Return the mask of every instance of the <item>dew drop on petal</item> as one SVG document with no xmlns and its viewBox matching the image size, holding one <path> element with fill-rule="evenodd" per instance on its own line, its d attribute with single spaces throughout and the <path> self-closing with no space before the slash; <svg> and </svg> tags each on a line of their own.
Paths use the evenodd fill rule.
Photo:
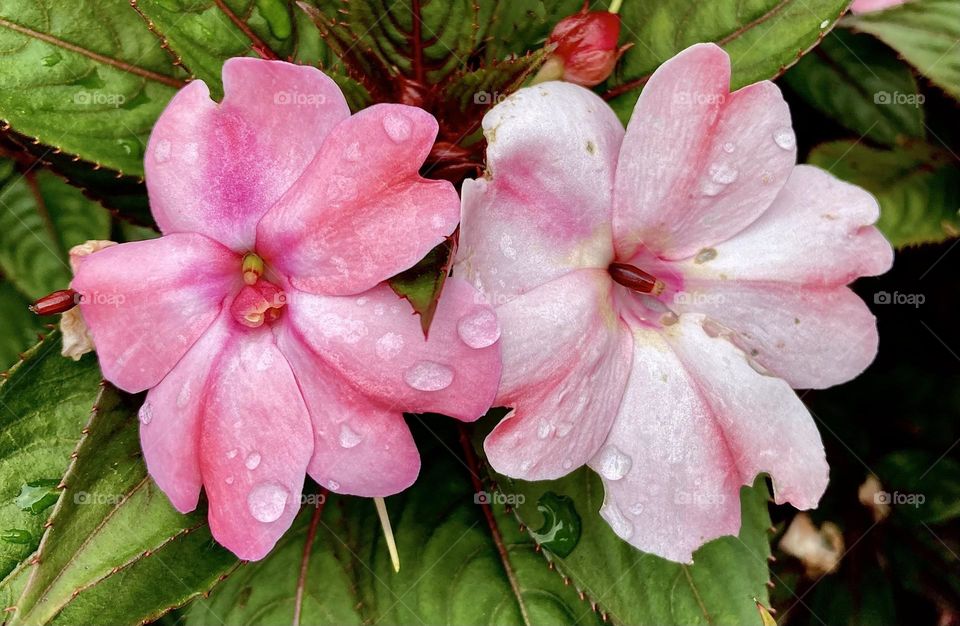
<svg viewBox="0 0 960 626">
<path fill-rule="evenodd" d="M 327 480 L 327 485 L 328 489 L 335 491 L 339 489 L 340 485 L 337 481 L 333 480 L 329 480 L 328 482 Z"/>
<path fill-rule="evenodd" d="M 397 143 L 403 142 L 410 137 L 412 130 L 412 123 L 407 117 L 400 113 L 392 111 L 385 115 L 383 119 L 383 125 L 386 132 L 390 139 Z"/>
<path fill-rule="evenodd" d="M 722 147 L 723 151 L 729 154 L 733 153 L 735 150 L 735 144 L 734 144 L 730 142 L 725 142 Z"/>
<path fill-rule="evenodd" d="M 152 406 L 149 402 L 145 402 L 141 407 L 138 413 L 138 418 L 140 422 L 144 425 L 148 425 L 152 421 L 153 415 L 153 410 Z"/>
<path fill-rule="evenodd" d="M 248 495 L 247 499 L 248 509 L 251 515 L 257 520 L 264 523 L 273 522 L 280 518 L 283 513 L 289 494 L 283 486 L 275 483 L 261 483 L 253 488 Z"/>
<path fill-rule="evenodd" d="M 496 315 L 491 309 L 481 308 L 462 317 L 458 323 L 458 333 L 463 342 L 468 346 L 475 349 L 481 349 L 490 346 L 500 338 L 501 330 Z"/>
<path fill-rule="evenodd" d="M 238 453 L 238 449 L 230 449 L 226 454 L 227 459 L 232 459 L 236 457 Z"/>
<path fill-rule="evenodd" d="M 539 422 L 537 433 L 539 439 L 546 439 L 554 432 L 554 427 L 552 423 L 545 419 L 544 419 Z"/>
<path fill-rule="evenodd" d="M 730 166 L 723 164 L 715 164 L 709 167 L 709 173 L 712 181 L 717 184 L 722 185 L 727 185 L 734 182 L 738 176 L 738 171 Z"/>
<path fill-rule="evenodd" d="M 256 469 L 259 465 L 261 461 L 261 455 L 256 452 L 252 452 L 246 457 L 245 461 L 245 465 L 247 469 L 252 470 Z"/>
<path fill-rule="evenodd" d="M 232 475 L 225 478 L 225 483 L 229 485 L 232 485 L 234 482 L 234 478 Z"/>
<path fill-rule="evenodd" d="M 561 438 L 565 437 L 570 433 L 573 428 L 573 422 L 562 422 L 558 425 L 557 430 L 557 437 Z"/>
<path fill-rule="evenodd" d="M 345 153 L 345 157 L 348 161 L 352 162 L 356 162 L 360 160 L 361 156 L 361 151 L 359 142 L 352 142 L 347 148 Z"/>
<path fill-rule="evenodd" d="M 359 444 L 362 440 L 362 436 L 352 429 L 346 422 L 341 425 L 339 436 L 339 443 L 344 448 L 352 448 Z"/>
<path fill-rule="evenodd" d="M 154 158 L 158 163 L 162 163 L 168 160 L 171 152 L 171 145 L 169 140 L 159 140 L 154 149 Z"/>
<path fill-rule="evenodd" d="M 609 503 L 605 503 L 600 510 L 600 514 L 608 523 L 617 535 L 624 539 L 629 540 L 632 536 L 634 532 L 633 524 L 626 518 L 616 505 Z"/>
<path fill-rule="evenodd" d="M 430 361 L 420 361 L 404 372 L 404 380 L 411 388 L 422 391 L 438 391 L 446 388 L 452 383 L 454 376 L 454 372 L 448 367 L 442 364 Z"/>
<path fill-rule="evenodd" d="M 562 465 L 563 469 L 568 470 L 572 468 L 573 463 L 571 459 L 567 459 L 562 462 Z"/>
<path fill-rule="evenodd" d="M 192 394 L 190 384 L 184 384 L 179 393 L 176 402 L 176 406 L 181 409 L 185 407 L 189 402 Z"/>
<path fill-rule="evenodd" d="M 619 480 L 625 476 L 632 466 L 632 461 L 631 457 L 612 444 L 602 448 L 597 459 L 598 472 L 605 478 L 609 480 Z"/>
<path fill-rule="evenodd" d="M 629 508 L 629 512 L 633 515 L 639 515 L 643 513 L 644 507 L 644 502 L 636 502 Z"/>
<path fill-rule="evenodd" d="M 793 130 L 788 127 L 782 127 L 773 132 L 773 136 L 774 142 L 781 148 L 785 150 L 792 150 L 795 146 L 795 136 Z"/>
<path fill-rule="evenodd" d="M 397 356 L 401 351 L 404 345 L 404 339 L 399 333 L 389 332 L 381 336 L 376 343 L 375 350 L 378 356 L 384 360 L 389 360 Z"/>
</svg>

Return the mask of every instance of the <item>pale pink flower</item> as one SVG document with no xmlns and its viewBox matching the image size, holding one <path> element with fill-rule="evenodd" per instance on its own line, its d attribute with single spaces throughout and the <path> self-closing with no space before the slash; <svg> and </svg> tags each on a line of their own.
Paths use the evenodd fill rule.
<svg viewBox="0 0 960 626">
<path fill-rule="evenodd" d="M 904 4 L 907 0 L 855 0 L 850 7 L 851 12 L 857 14 L 879 11 L 895 7 Z"/>
<path fill-rule="evenodd" d="M 606 494 L 601 513 L 617 534 L 640 549 L 678 561 L 691 561 L 693 550 L 712 538 L 739 531 L 739 489 L 762 471 L 772 475 L 776 501 L 813 508 L 827 485 L 828 469 L 817 427 L 792 388 L 822 388 L 853 378 L 873 360 L 877 347 L 876 321 L 860 298 L 845 286 L 857 277 L 882 273 L 892 264 L 891 247 L 873 225 L 879 209 L 872 195 L 811 166 L 795 165 L 795 139 L 787 106 L 774 83 L 760 82 L 731 93 L 729 56 L 714 44 L 699 44 L 685 50 L 658 69 L 643 90 L 626 133 L 611 109 L 591 91 L 559 81 L 521 90 L 490 111 L 483 123 L 488 142 L 486 178 L 464 184 L 460 252 L 455 271 L 473 281 L 496 306 L 502 329 L 503 377 L 496 404 L 514 408 L 487 438 L 485 448 L 493 468 L 510 476 L 532 480 L 558 478 L 587 463 L 602 476 Z"/>
<path fill-rule="evenodd" d="M 289 526 L 299 508 L 305 472 L 333 492 L 381 497 L 403 490 L 416 479 L 421 462 L 401 412 L 435 411 L 468 421 L 482 416 L 494 397 L 500 370 L 497 319 L 465 281 L 449 280 L 426 342 L 410 307 L 382 281 L 416 263 L 456 228 L 460 201 L 450 182 L 423 179 L 417 174 L 438 133 L 436 120 L 421 109 L 399 105 L 375 105 L 352 116 L 335 82 L 314 68 L 238 57 L 223 67 L 224 100 L 216 104 L 202 82 L 192 82 L 175 96 L 155 126 L 147 150 L 145 167 L 152 210 L 164 237 L 110 247 L 84 258 L 71 286 L 83 295 L 82 314 L 93 336 L 105 378 L 130 393 L 150 389 L 140 413 L 142 447 L 151 476 L 180 512 L 194 509 L 202 486 L 209 501 L 209 521 L 214 537 L 243 559 L 261 559 Z"/>
</svg>

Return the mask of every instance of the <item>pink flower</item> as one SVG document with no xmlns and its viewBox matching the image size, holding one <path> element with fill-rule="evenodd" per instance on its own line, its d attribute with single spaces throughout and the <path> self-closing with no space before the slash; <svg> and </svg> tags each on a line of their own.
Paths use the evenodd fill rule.
<svg viewBox="0 0 960 626">
<path fill-rule="evenodd" d="M 906 0 L 855 0 L 850 7 L 851 12 L 857 14 L 879 11 L 905 4 Z"/>
<path fill-rule="evenodd" d="M 857 277 L 882 273 L 892 264 L 891 247 L 873 226 L 879 208 L 871 195 L 816 168 L 795 164 L 795 141 L 788 109 L 776 85 L 765 81 L 729 93 L 729 58 L 718 46 L 700 43 L 660 66 L 643 90 L 626 133 L 609 107 L 589 90 L 557 81 L 522 90 L 490 111 L 483 124 L 488 141 L 488 177 L 464 184 L 460 255 L 454 271 L 471 279 L 496 306 L 502 329 L 503 377 L 496 403 L 514 409 L 485 440 L 491 466 L 509 476 L 532 480 L 558 478 L 587 463 L 602 476 L 606 494 L 601 513 L 618 535 L 641 549 L 677 561 L 691 561 L 694 549 L 713 538 L 739 531 L 739 489 L 762 471 L 772 475 L 776 500 L 814 508 L 827 485 L 828 470 L 821 441 L 811 416 L 791 388 L 823 388 L 853 378 L 873 360 L 877 347 L 875 320 L 863 302 L 846 285 Z"/>
<path fill-rule="evenodd" d="M 214 537 L 244 560 L 264 557 L 298 512 L 305 472 L 333 492 L 381 497 L 403 490 L 415 480 L 421 462 L 401 412 L 436 411 L 470 422 L 484 413 L 494 397 L 500 370 L 497 320 L 465 281 L 449 280 L 426 342 L 413 311 L 382 281 L 413 265 L 456 228 L 460 200 L 449 182 L 422 179 L 417 172 L 438 133 L 435 118 L 417 107 L 378 104 L 351 116 L 341 92 L 330 78 L 313 68 L 244 58 L 228 60 L 223 69 L 225 100 L 213 103 L 203 82 L 192 82 L 175 96 L 155 126 L 147 149 L 146 172 L 152 210 L 164 237 L 107 248 L 83 259 L 72 285 L 84 298 L 80 308 L 93 336 L 105 378 L 130 393 L 150 389 L 140 413 L 142 447 L 150 474 L 180 512 L 195 509 L 202 485 L 209 501 L 209 520 Z"/>
</svg>

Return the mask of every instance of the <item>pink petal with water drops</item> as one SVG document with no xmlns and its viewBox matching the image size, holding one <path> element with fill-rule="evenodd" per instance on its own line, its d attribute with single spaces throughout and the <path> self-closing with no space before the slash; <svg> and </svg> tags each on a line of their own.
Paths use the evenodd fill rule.
<svg viewBox="0 0 960 626">
<path fill-rule="evenodd" d="M 492 403 L 500 376 L 500 327 L 491 308 L 469 284 L 459 278 L 449 278 L 446 284 L 430 329 L 429 340 L 424 339 L 418 316 L 413 314 L 409 304 L 400 298 L 387 285 L 380 285 L 358 296 L 321 296 L 298 292 L 289 293 L 289 316 L 299 336 L 318 358 L 372 399 L 396 412 L 437 412 L 470 422 L 483 415 Z"/>
<path fill-rule="evenodd" d="M 204 82 L 195 79 L 175 95 L 153 128 L 145 157 L 146 180 L 153 214 L 163 233 L 195 232 L 204 234 L 241 253 L 253 248 L 257 223 L 264 213 L 288 190 L 307 167 L 334 126 L 349 116 L 349 110 L 339 88 L 327 75 L 312 67 L 248 58 L 229 58 L 223 66 L 224 101 L 214 103 Z"/>
<path fill-rule="evenodd" d="M 633 368 L 620 411 L 605 443 L 590 464 L 602 477 L 606 494 L 601 514 L 619 536 L 640 549 L 676 561 L 691 563 L 695 549 L 715 537 L 737 533 L 740 525 L 739 487 L 752 484 L 759 473 L 768 472 L 773 480 L 775 500 L 804 509 L 815 507 L 826 486 L 828 470 L 820 437 L 808 411 L 785 381 L 760 374 L 751 367 L 745 355 L 724 339 L 709 337 L 703 330 L 701 317 L 683 316 L 663 333 L 650 329 L 635 329 Z"/>
<path fill-rule="evenodd" d="M 418 171 L 432 147 L 438 128 L 436 120 L 422 109 L 394 104 L 378 104 L 359 112 L 337 126 L 327 138 L 319 154 L 300 181 L 265 217 L 258 230 L 258 245 L 267 260 L 275 264 L 298 289 L 314 293 L 344 295 L 360 293 L 415 264 L 456 229 L 460 210 L 459 197 L 450 182 L 422 178 Z"/>
<path fill-rule="evenodd" d="M 289 363 L 298 381 L 311 417 L 315 437 L 313 455 L 307 470 L 311 477 L 332 492 L 368 497 L 384 497 L 400 492 L 413 484 L 420 470 L 420 457 L 410 432 L 399 409 L 385 399 L 374 399 L 321 361 L 301 340 L 289 324 L 285 324 L 278 338 L 278 344 Z"/>
<path fill-rule="evenodd" d="M 614 285 L 604 270 L 579 270 L 547 283 L 496 309 L 504 331 L 501 340 L 505 375 L 495 404 L 514 408 L 486 439 L 484 446 L 490 465 L 499 472 L 528 480 L 551 479 L 565 475 L 591 458 L 605 439 L 619 407 L 630 368 L 632 339 L 629 330 L 612 309 L 610 290 Z"/>
<path fill-rule="evenodd" d="M 515 93 L 484 116 L 483 126 L 487 141 L 487 176 L 463 183 L 463 212 L 457 270 L 488 294 L 496 305 L 580 267 L 606 267 L 613 255 L 610 231 L 610 211 L 613 176 L 624 129 L 611 109 L 594 93 L 568 83 L 550 82 Z"/>
<path fill-rule="evenodd" d="M 789 110 L 777 86 L 766 80 L 729 93 L 730 61 L 725 51 L 713 44 L 696 44 L 667 61 L 655 71 L 641 93 L 622 144 L 616 175 L 613 209 L 614 236 L 619 258 L 630 258 L 642 247 L 657 255 L 673 259 L 686 258 L 737 233 L 763 213 L 780 190 L 795 164 L 796 150 Z"/>
<path fill-rule="evenodd" d="M 234 325 L 234 330 L 212 372 L 201 418 L 200 457 L 204 486 L 209 502 L 208 518 L 214 538 L 242 559 L 257 560 L 266 555 L 291 524 L 299 509 L 305 470 L 314 450 L 310 419 L 296 380 L 287 362 L 276 345 L 271 328 L 250 329 Z"/>
<path fill-rule="evenodd" d="M 156 239 L 111 246 L 85 257 L 70 286 L 84 298 L 80 305 L 83 317 L 92 335 L 105 378 L 125 391 L 136 393 L 154 386 L 162 380 L 217 316 L 223 301 L 239 281 L 239 257 L 211 239 L 195 234 L 177 234 Z"/>
<path fill-rule="evenodd" d="M 859 277 L 882 274 L 889 270 L 893 261 L 893 249 L 874 225 L 879 216 L 879 204 L 870 193 L 859 187 L 840 180 L 823 170 L 808 165 L 797 165 L 774 202 L 756 221 L 726 241 L 699 251 L 696 255 L 677 264 L 675 268 L 688 278 L 728 281 L 782 282 L 821 286 L 844 286 Z"/>
<path fill-rule="evenodd" d="M 230 333 L 232 321 L 227 313 L 222 313 L 159 384 L 150 390 L 139 412 L 141 446 L 150 476 L 167 496 L 176 509 L 185 513 L 196 508 L 202 483 L 199 453 L 200 421 L 207 392 L 210 387 L 208 383 L 213 364 L 217 361 Z"/>
</svg>

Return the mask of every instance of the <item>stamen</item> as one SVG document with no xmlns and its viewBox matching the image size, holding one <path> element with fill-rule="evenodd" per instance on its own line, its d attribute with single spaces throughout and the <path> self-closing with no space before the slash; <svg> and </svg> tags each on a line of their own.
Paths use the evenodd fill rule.
<svg viewBox="0 0 960 626">
<path fill-rule="evenodd" d="M 608 271 L 614 281 L 632 290 L 640 293 L 651 294 L 655 296 L 662 294 L 665 288 L 665 283 L 652 275 L 632 265 L 620 263 L 611 263 L 608 269 Z"/>
<path fill-rule="evenodd" d="M 400 570 L 400 561 L 392 529 L 386 508 L 384 498 L 375 496 L 374 500 L 379 518 L 381 523 L 394 570 L 398 574 Z"/>
<path fill-rule="evenodd" d="M 28 307 L 30 311 L 38 315 L 52 315 L 58 313 L 63 313 L 73 308 L 79 301 L 79 294 L 71 289 L 66 289 L 53 292 L 37 300 Z"/>
<path fill-rule="evenodd" d="M 264 264 L 262 259 L 257 254 L 250 252 L 243 257 L 242 266 L 243 281 L 248 285 L 254 285 L 262 275 L 264 271 Z"/>
</svg>

